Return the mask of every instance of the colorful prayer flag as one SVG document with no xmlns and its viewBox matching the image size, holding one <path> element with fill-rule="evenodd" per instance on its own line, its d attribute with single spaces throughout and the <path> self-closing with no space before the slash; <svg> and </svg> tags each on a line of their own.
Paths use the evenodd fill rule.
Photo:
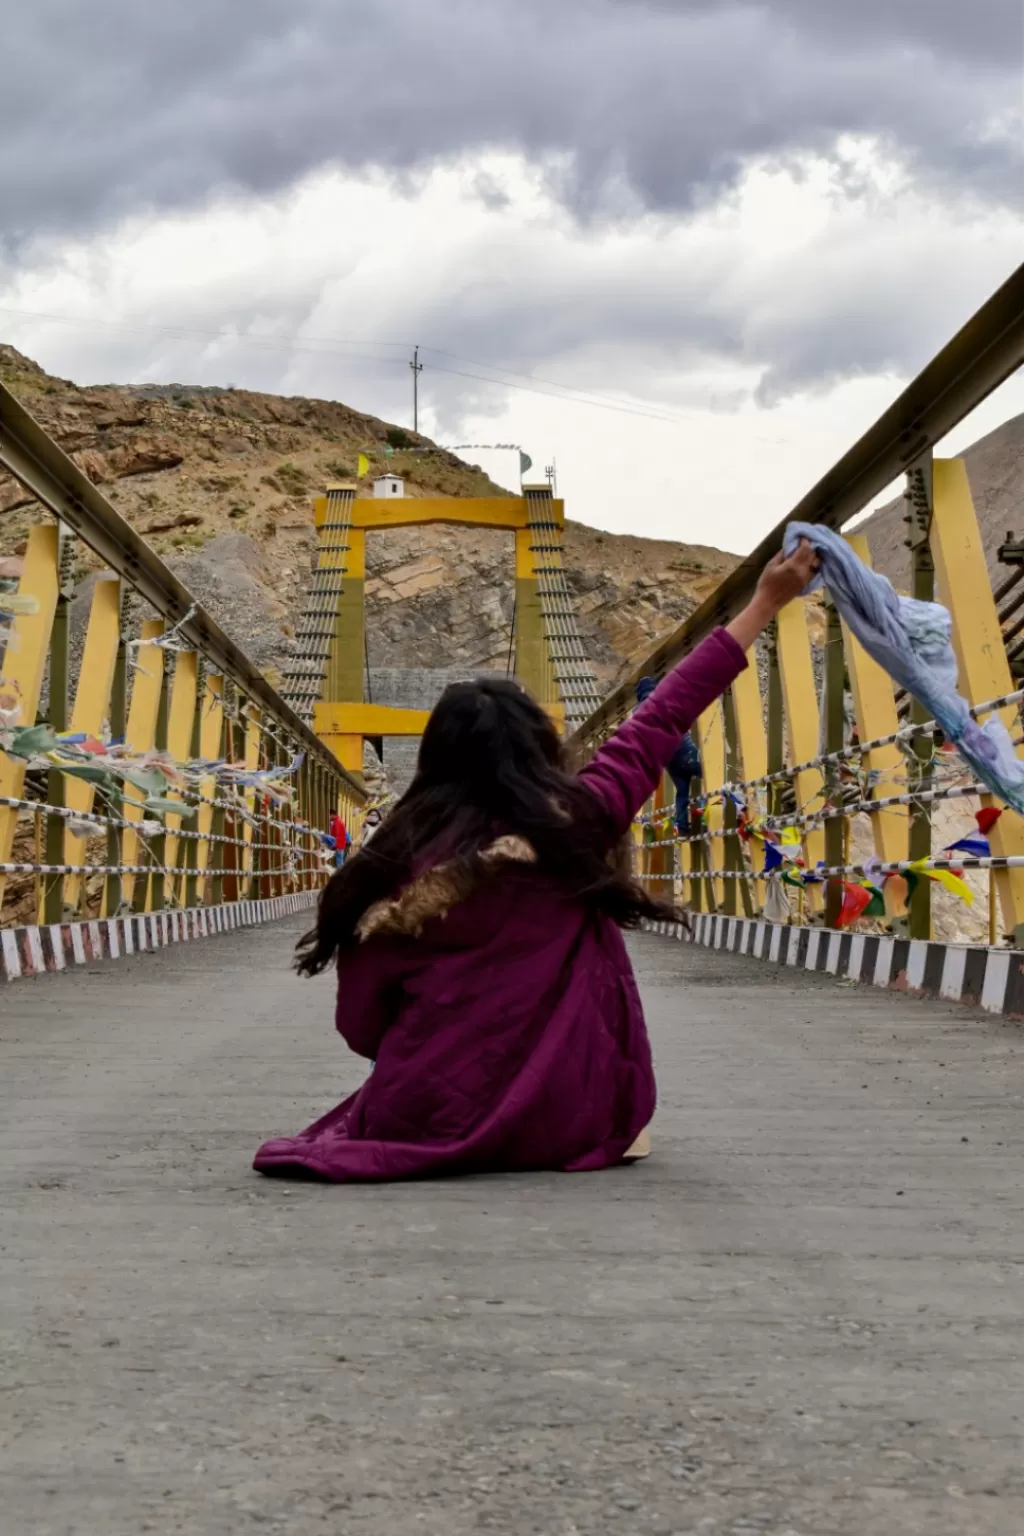
<svg viewBox="0 0 1024 1536">
<path fill-rule="evenodd" d="M 951 870 L 931 870 L 927 872 L 931 878 L 941 885 L 952 894 L 964 901 L 967 906 L 973 905 L 974 897 L 973 893 L 963 880 Z"/>
<path fill-rule="evenodd" d="M 837 928 L 843 928 L 864 915 L 865 910 L 873 901 L 871 889 L 862 885 L 843 882 L 843 896 L 841 910 L 836 923 Z"/>
<path fill-rule="evenodd" d="M 784 859 L 778 845 L 765 843 L 765 857 L 763 869 L 763 873 L 767 874 L 781 867 Z"/>
<path fill-rule="evenodd" d="M 946 847 L 945 852 L 961 851 L 972 856 L 987 857 L 992 853 L 988 839 L 984 837 L 966 836 Z"/>
</svg>

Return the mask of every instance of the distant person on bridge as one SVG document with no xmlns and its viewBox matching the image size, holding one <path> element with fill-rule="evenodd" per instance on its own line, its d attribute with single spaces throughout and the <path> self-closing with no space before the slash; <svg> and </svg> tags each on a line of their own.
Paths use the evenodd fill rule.
<svg viewBox="0 0 1024 1536">
<path fill-rule="evenodd" d="M 267 1141 L 254 1164 L 262 1172 L 349 1182 L 516 1169 L 597 1170 L 643 1155 L 656 1097 L 649 1042 L 621 928 L 676 915 L 633 881 L 623 853 L 633 820 L 655 787 L 688 728 L 746 666 L 746 654 L 765 625 L 807 585 L 817 562 L 806 542 L 788 559 L 771 562 L 746 610 L 690 653 L 574 778 L 565 765 L 562 743 L 547 713 L 513 682 L 499 679 L 452 685 L 434 709 L 423 735 L 416 777 L 372 839 L 333 874 L 321 897 L 316 927 L 300 944 L 298 967 L 307 976 L 338 965 L 337 1028 L 352 1050 L 377 1064 L 364 1086 L 298 1136 Z"/>
<path fill-rule="evenodd" d="M 666 771 L 671 779 L 676 792 L 674 819 L 677 832 L 684 835 L 689 831 L 691 784 L 694 779 L 700 779 L 702 770 L 700 756 L 692 735 L 688 730 L 684 735 L 676 751 L 666 765 Z M 637 683 L 636 692 L 638 703 L 643 703 L 655 691 L 657 684 L 654 678 L 644 677 Z"/>
<path fill-rule="evenodd" d="M 344 864 L 348 845 L 350 840 L 345 823 L 339 813 L 335 812 L 330 818 L 330 835 L 334 842 L 335 852 L 335 864 L 339 869 Z"/>
<path fill-rule="evenodd" d="M 361 847 L 365 848 L 376 834 L 382 823 L 382 812 L 376 807 L 367 812 L 361 836 Z"/>
</svg>

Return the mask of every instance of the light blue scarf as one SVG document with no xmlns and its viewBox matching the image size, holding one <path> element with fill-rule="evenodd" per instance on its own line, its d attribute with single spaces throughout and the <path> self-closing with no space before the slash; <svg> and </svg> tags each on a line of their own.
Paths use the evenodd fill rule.
<svg viewBox="0 0 1024 1536">
<path fill-rule="evenodd" d="M 826 585 L 842 618 L 871 657 L 926 708 L 981 781 L 1020 814 L 1024 814 L 1024 762 L 1016 754 L 1007 731 L 997 715 L 980 724 L 972 718 L 967 701 L 957 692 L 958 668 L 951 642 L 951 619 L 947 610 L 939 604 L 898 596 L 888 579 L 868 568 L 840 535 L 821 525 L 791 523 L 785 531 L 784 552 L 792 555 L 802 538 L 810 541 L 820 559 L 820 570 L 806 591 Z"/>
</svg>

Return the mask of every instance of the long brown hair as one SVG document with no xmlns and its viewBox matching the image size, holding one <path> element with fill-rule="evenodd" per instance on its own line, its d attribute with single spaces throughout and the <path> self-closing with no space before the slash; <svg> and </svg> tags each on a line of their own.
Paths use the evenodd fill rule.
<svg viewBox="0 0 1024 1536">
<path fill-rule="evenodd" d="M 451 685 L 433 710 L 422 739 L 416 776 L 368 844 L 332 875 L 321 896 L 315 928 L 300 941 L 296 968 L 305 975 L 317 974 L 355 944 L 358 921 L 372 904 L 395 894 L 425 864 L 442 859 L 454 865 L 456 876 L 492 879 L 479 855 L 499 834 L 513 833 L 529 841 L 537 856 L 536 866 L 565 892 L 624 927 L 635 927 L 644 919 L 681 919 L 672 907 L 652 899 L 634 879 L 603 804 L 566 767 L 562 743 L 547 713 L 515 683 L 501 679 Z"/>
</svg>

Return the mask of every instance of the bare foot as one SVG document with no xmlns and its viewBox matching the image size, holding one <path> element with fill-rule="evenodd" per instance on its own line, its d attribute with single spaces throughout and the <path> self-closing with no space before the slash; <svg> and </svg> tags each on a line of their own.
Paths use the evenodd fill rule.
<svg viewBox="0 0 1024 1536">
<path fill-rule="evenodd" d="M 624 1155 L 623 1161 L 634 1161 L 641 1160 L 649 1156 L 651 1152 L 651 1141 L 649 1129 L 645 1128 Z"/>
</svg>

